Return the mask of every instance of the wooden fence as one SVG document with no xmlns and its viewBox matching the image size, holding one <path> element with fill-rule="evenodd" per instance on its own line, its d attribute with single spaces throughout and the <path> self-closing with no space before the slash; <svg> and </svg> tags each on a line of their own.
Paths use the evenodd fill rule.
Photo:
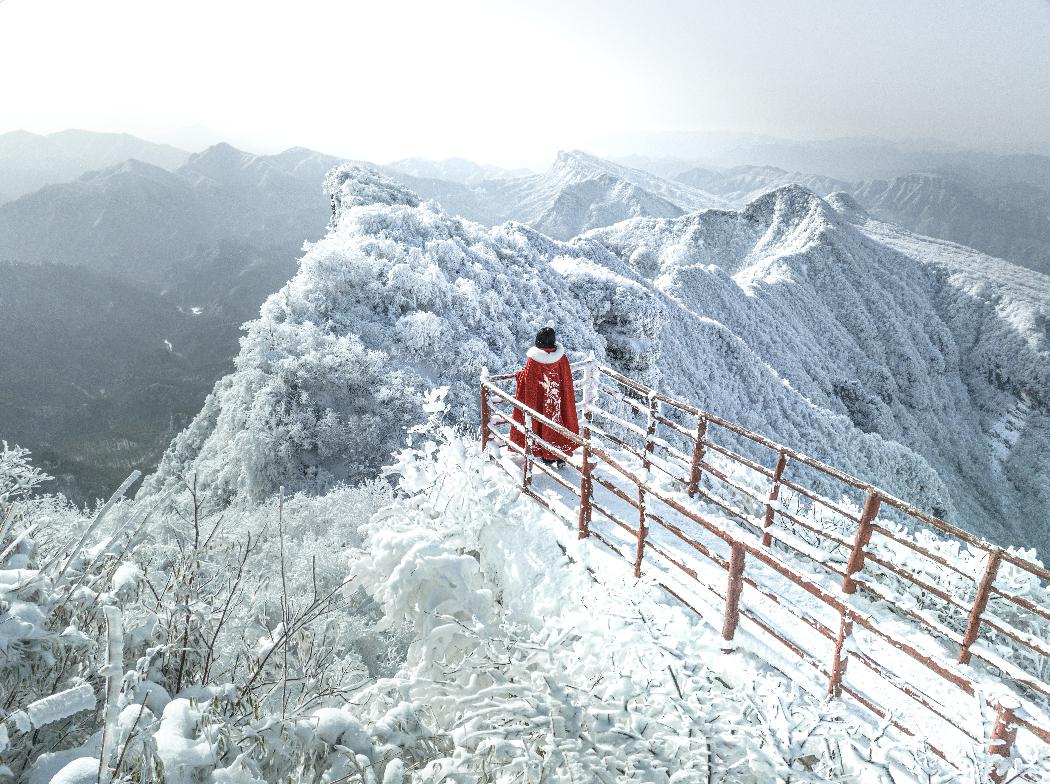
<svg viewBox="0 0 1050 784">
<path fill-rule="evenodd" d="M 917 730 L 896 715 L 897 707 L 852 686 L 845 674 L 854 660 L 883 679 L 927 711 L 1000 757 L 1008 757 L 1020 729 L 1049 744 L 1050 649 L 1045 632 L 1050 610 L 1040 602 L 1050 571 L 935 517 L 866 482 L 683 401 L 676 400 L 591 360 L 573 364 L 582 406 L 578 435 L 514 399 L 512 374 L 482 378 L 480 393 L 483 447 L 497 444 L 519 455 L 521 490 L 552 511 L 552 505 L 532 484 L 537 469 L 578 501 L 575 522 L 581 538 L 593 536 L 632 562 L 635 576 L 641 576 L 647 551 L 693 581 L 701 578 L 675 552 L 649 535 L 653 524 L 725 573 L 724 589 L 705 585 L 722 603 L 723 639 L 732 640 L 742 616 L 825 679 L 828 695 L 846 698 L 910 736 Z M 865 630 L 947 684 L 985 702 L 995 713 L 989 738 L 977 738 L 946 705 L 895 672 L 893 667 L 849 642 L 857 629 Z M 829 662 L 819 661 L 762 613 L 762 605 L 780 607 L 828 641 L 834 652 Z M 799 587 L 838 618 L 832 625 L 782 596 L 756 569 Z M 922 542 L 922 529 L 984 558 L 980 574 Z M 512 419 L 514 408 L 578 446 L 571 457 Z M 614 524 L 634 545 L 626 549 L 594 526 L 596 513 Z M 596 486 L 638 514 L 634 525 L 596 497 Z M 875 601 L 906 623 L 907 635 L 895 623 L 889 630 L 868 610 Z M 566 458 L 568 468 L 558 471 L 533 456 L 537 444 Z M 992 602 L 1033 626 L 1044 631 L 1033 635 L 989 610 Z M 957 653 L 944 657 L 915 642 L 915 635 L 928 635 Z M 1007 586 L 1028 580 L 1039 589 L 1034 600 Z M 937 605 L 937 618 L 908 599 L 918 593 Z M 525 448 L 512 444 L 509 434 L 514 427 L 525 432 Z M 996 697 L 986 696 L 989 673 L 1003 687 Z M 694 607 L 667 581 L 660 584 L 688 607 Z M 955 577 L 951 586 L 936 578 L 938 572 Z M 700 506 L 717 508 L 718 517 L 702 514 Z M 931 575 L 913 565 L 929 563 Z M 648 479 L 660 473 L 666 476 L 659 484 Z"/>
</svg>

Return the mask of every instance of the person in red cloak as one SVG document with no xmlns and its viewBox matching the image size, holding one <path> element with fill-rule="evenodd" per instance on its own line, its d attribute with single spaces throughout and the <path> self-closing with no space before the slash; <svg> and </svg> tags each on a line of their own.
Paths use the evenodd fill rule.
<svg viewBox="0 0 1050 784">
<path fill-rule="evenodd" d="M 517 400 L 573 433 L 579 434 L 577 411 L 571 368 L 562 346 L 556 342 L 555 329 L 545 326 L 537 335 L 534 348 L 528 349 L 525 369 L 517 371 L 515 396 Z M 577 445 L 542 422 L 533 421 L 532 428 L 537 437 L 570 455 Z M 534 440 L 533 445 L 534 454 L 548 463 L 564 463 L 563 457 Z M 511 441 L 522 449 L 525 445 L 525 435 L 522 429 L 512 428 Z M 515 422 L 524 427 L 525 417 L 522 411 L 515 409 L 513 416 Z"/>
</svg>

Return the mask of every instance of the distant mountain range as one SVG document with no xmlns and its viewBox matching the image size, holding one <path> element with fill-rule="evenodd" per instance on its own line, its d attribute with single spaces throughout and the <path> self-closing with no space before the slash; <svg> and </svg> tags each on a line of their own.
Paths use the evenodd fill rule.
<svg viewBox="0 0 1050 784">
<path fill-rule="evenodd" d="M 108 494 L 132 468 L 153 465 L 169 439 L 199 408 L 214 382 L 230 368 L 243 322 L 257 315 L 260 303 L 294 274 L 303 242 L 321 236 L 331 211 L 320 187 L 326 173 L 339 159 L 296 148 L 273 156 L 250 155 L 224 144 L 190 157 L 173 171 L 134 159 L 84 174 L 72 182 L 50 185 L 0 206 L 0 308 L 7 317 L 0 324 L 3 402 L 0 406 L 0 436 L 34 450 L 72 498 L 83 501 Z"/>
<path fill-rule="evenodd" d="M 462 158 L 454 158 L 437 161 L 420 158 L 407 158 L 390 163 L 383 167 L 388 173 L 406 175 L 421 179 L 435 179 L 470 185 L 486 180 L 528 176 L 531 172 L 525 169 L 510 170 L 490 165 L 481 165 Z"/>
<path fill-rule="evenodd" d="M 224 144 L 192 156 L 174 172 L 133 159 L 83 176 L 72 182 L 49 186 L 0 206 L 0 259 L 84 266 L 100 273 L 117 274 L 139 283 L 163 285 L 185 260 L 220 241 L 234 239 L 262 247 L 319 237 L 330 215 L 319 189 L 325 173 L 339 160 L 300 148 L 269 156 L 250 155 Z"/>
<path fill-rule="evenodd" d="M 468 185 L 440 180 L 415 178 L 394 169 L 386 172 L 424 198 L 436 200 L 449 214 L 457 214 L 490 226 L 513 220 L 527 224 L 557 239 L 568 239 L 586 230 L 606 226 L 633 217 L 673 217 L 698 209 L 729 206 L 725 200 L 688 184 L 662 178 L 644 171 L 623 166 L 577 151 L 560 152 L 551 169 L 544 173 L 512 178 L 479 181 Z"/>
<path fill-rule="evenodd" d="M 297 147 L 276 155 L 252 155 L 222 143 L 195 155 L 122 135 L 71 131 L 44 137 L 18 132 L 0 136 L 0 190 L 15 194 L 35 182 L 42 185 L 0 206 L 0 293 L 7 292 L 5 312 L 19 317 L 0 321 L 0 341 L 6 345 L 0 437 L 16 440 L 44 456 L 71 496 L 81 501 L 107 493 L 133 467 L 151 468 L 169 438 L 202 403 L 213 383 L 230 369 L 242 323 L 258 316 L 260 303 L 296 273 L 303 243 L 321 238 L 332 212 L 320 184 L 341 159 Z M 919 233 L 968 245 L 1048 273 L 1050 192 L 1041 186 L 1045 161 L 1034 155 L 1026 167 L 1010 156 L 998 170 L 991 156 L 954 157 L 956 168 L 859 181 L 765 165 L 698 167 L 683 160 L 633 158 L 628 166 L 577 151 L 563 151 L 543 174 L 525 174 L 455 159 L 435 162 L 412 158 L 372 168 L 384 172 L 421 197 L 438 202 L 445 213 L 493 227 L 513 220 L 558 241 L 633 219 L 682 221 L 699 210 L 739 210 L 774 189 L 800 184 L 840 205 L 845 192 L 872 215 Z M 130 336 L 124 365 L 97 356 L 115 343 L 111 325 Z M 642 241 L 631 252 L 632 262 L 644 268 L 652 250 Z M 127 428 L 105 412 L 125 411 Z M 84 325 L 78 340 L 68 338 L 77 322 Z M 47 292 L 26 293 L 53 280 Z M 624 357 L 637 342 L 625 337 Z M 33 306 L 10 305 L 16 295 Z M 34 383 L 15 383 L 18 374 Z"/>
<path fill-rule="evenodd" d="M 576 151 L 560 152 L 550 170 L 541 174 L 490 180 L 456 181 L 416 177 L 402 168 L 382 167 L 384 171 L 424 198 L 436 200 L 446 211 L 491 226 L 510 221 L 523 222 L 556 239 L 568 239 L 583 232 L 635 217 L 669 218 L 707 208 L 739 208 L 775 188 L 797 183 L 823 196 L 840 191 L 849 193 L 873 215 L 920 233 L 970 246 L 1045 274 L 1050 274 L 1050 191 L 1030 182 L 1009 179 L 1016 174 L 1011 157 L 1005 173 L 989 177 L 981 172 L 991 164 L 978 155 L 970 168 L 906 174 L 889 180 L 851 181 L 821 174 L 805 174 L 767 165 L 745 165 L 722 169 L 692 167 L 669 178 Z M 684 163 L 649 161 L 668 173 Z"/>
<path fill-rule="evenodd" d="M 771 166 L 740 166 L 720 171 L 696 167 L 680 174 L 675 179 L 685 184 L 711 191 L 736 206 L 741 206 L 774 188 L 789 184 L 800 184 L 821 195 L 841 191 L 848 192 L 873 215 L 919 233 L 960 243 L 1046 274 L 1050 274 L 1050 191 L 1025 182 L 1008 180 L 1010 173 L 988 178 L 970 169 L 908 174 L 891 179 L 850 182 L 820 175 L 791 172 Z"/>
<path fill-rule="evenodd" d="M 0 135 L 0 203 L 37 190 L 45 185 L 70 181 L 89 171 L 108 167 L 134 159 L 165 169 L 173 170 L 187 161 L 189 153 L 171 146 L 149 142 L 127 134 L 101 133 L 76 130 L 68 130 L 44 136 L 17 130 Z"/>
</svg>

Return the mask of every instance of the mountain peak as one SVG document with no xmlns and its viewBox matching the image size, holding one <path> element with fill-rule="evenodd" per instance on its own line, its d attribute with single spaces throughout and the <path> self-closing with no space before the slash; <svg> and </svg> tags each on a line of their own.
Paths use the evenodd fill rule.
<svg viewBox="0 0 1050 784">
<path fill-rule="evenodd" d="M 552 167 L 552 172 L 559 173 L 571 173 L 590 177 L 608 175 L 631 181 L 641 177 L 649 179 L 656 179 L 653 175 L 617 164 L 586 152 L 576 149 L 559 151 Z"/>
<path fill-rule="evenodd" d="M 85 173 L 79 180 L 83 182 L 102 182 L 115 178 L 128 176 L 145 180 L 172 182 L 178 182 L 177 176 L 165 169 L 137 159 L 132 158 L 116 164 Z"/>
<path fill-rule="evenodd" d="M 844 191 L 837 191 L 828 195 L 825 200 L 838 214 L 851 223 L 858 224 L 862 224 L 869 218 L 869 214 L 856 200 L 852 195 Z"/>
<path fill-rule="evenodd" d="M 837 223 L 837 215 L 830 205 L 814 192 L 799 184 L 788 184 L 773 189 L 757 197 L 744 208 L 743 213 L 746 217 L 767 222 L 777 219 L 800 220 L 810 215 L 817 214 L 828 223 Z"/>
<path fill-rule="evenodd" d="M 185 168 L 205 171 L 219 168 L 224 169 L 237 166 L 244 166 L 257 156 L 240 150 L 225 142 L 221 142 L 191 156 L 187 162 Z"/>
<path fill-rule="evenodd" d="M 600 165 L 604 167 L 615 165 L 596 156 L 578 149 L 559 151 L 556 158 L 556 164 L 575 162 L 583 162 Z"/>
<path fill-rule="evenodd" d="M 0 134 L 0 142 L 18 142 L 39 141 L 45 137 L 22 129 L 18 129 Z"/>
<path fill-rule="evenodd" d="M 325 178 L 323 189 L 325 193 L 332 197 L 337 216 L 350 208 L 377 204 L 415 207 L 420 204 L 420 199 L 416 195 L 393 180 L 372 169 L 355 164 L 344 164 L 332 170 Z"/>
</svg>

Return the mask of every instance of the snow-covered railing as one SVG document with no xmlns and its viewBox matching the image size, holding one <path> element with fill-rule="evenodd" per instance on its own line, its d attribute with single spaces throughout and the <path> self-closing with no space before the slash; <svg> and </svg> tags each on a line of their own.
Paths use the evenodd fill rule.
<svg viewBox="0 0 1050 784">
<path fill-rule="evenodd" d="M 594 537 L 633 563 L 635 576 L 642 576 L 647 551 L 665 571 L 655 568 L 661 587 L 709 620 L 715 601 L 697 609 L 675 579 L 684 576 L 718 601 L 724 640 L 732 641 L 741 619 L 798 657 L 825 682 L 828 695 L 847 698 L 908 735 L 920 732 L 900 716 L 896 692 L 973 742 L 988 742 L 990 753 L 1008 758 L 1021 729 L 1037 743 L 1050 743 L 1050 645 L 1047 641 L 1050 617 L 1045 601 L 1050 570 L 960 529 L 860 479 L 692 405 L 663 394 L 594 361 L 573 363 L 581 401 L 579 436 L 516 401 L 509 386 L 514 373 L 481 379 L 482 444 L 495 442 L 519 456 L 522 491 L 555 512 L 550 493 L 538 492 L 533 481 L 537 470 L 574 499 L 579 537 Z M 937 689 L 946 684 L 996 711 L 988 737 L 964 724 L 952 699 Z M 774 611 L 785 613 L 830 645 L 830 662 L 824 663 L 786 625 L 771 618 Z M 572 457 L 511 418 L 514 408 L 578 445 Z M 533 456 L 536 445 L 562 456 L 579 477 L 577 483 Z M 866 688 L 846 675 L 851 659 L 893 689 Z M 726 577 L 723 589 L 713 583 L 693 561 L 697 556 Z M 940 684 L 922 683 L 900 662 L 903 655 Z M 524 449 L 510 441 L 513 428 L 525 431 Z M 784 585 L 801 588 L 804 602 L 785 595 Z M 595 514 L 614 524 L 607 532 L 595 527 Z M 1013 617 L 1011 621 L 989 611 L 992 602 Z M 635 525 L 623 518 L 637 512 Z"/>
</svg>

